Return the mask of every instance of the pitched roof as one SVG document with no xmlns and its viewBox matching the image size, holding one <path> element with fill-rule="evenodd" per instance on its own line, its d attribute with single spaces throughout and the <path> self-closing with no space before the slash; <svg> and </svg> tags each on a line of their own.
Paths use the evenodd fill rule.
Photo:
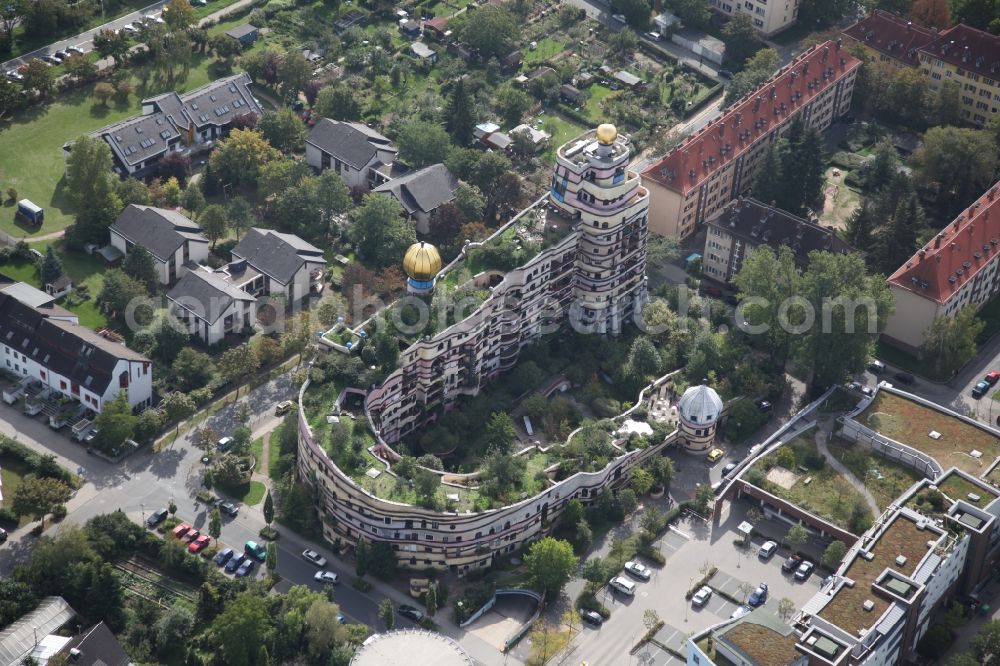
<svg viewBox="0 0 1000 666">
<path fill-rule="evenodd" d="M 688 387 L 678 402 L 678 407 L 681 417 L 690 422 L 702 424 L 714 422 L 721 414 L 724 404 L 717 392 L 706 384 Z"/>
<path fill-rule="evenodd" d="M 751 198 L 739 198 L 730 202 L 706 220 L 706 224 L 719 228 L 751 245 L 768 245 L 774 248 L 788 246 L 793 250 L 798 266 L 806 266 L 809 252 L 816 250 L 845 253 L 854 252 L 854 248 L 839 238 L 832 229 L 819 225 L 777 208 L 771 207 Z"/>
<path fill-rule="evenodd" d="M 246 36 L 254 34 L 258 32 L 258 28 L 251 24 L 247 23 L 235 27 L 225 32 L 226 35 L 232 38 L 239 40 Z"/>
<path fill-rule="evenodd" d="M 760 138 L 768 135 L 775 127 L 795 114 L 815 97 L 832 86 L 845 75 L 860 66 L 861 62 L 843 50 L 833 41 L 812 47 L 783 68 L 773 77 L 731 107 L 726 113 L 686 140 L 642 172 L 642 177 L 685 195 L 696 188 L 716 171 L 735 160 Z"/>
<path fill-rule="evenodd" d="M 458 179 L 442 164 L 434 164 L 412 172 L 378 186 L 374 191 L 390 194 L 396 198 L 410 215 L 419 212 L 429 213 L 443 204 L 453 200 L 458 186 Z"/>
<path fill-rule="evenodd" d="M 207 243 L 207 239 L 203 234 L 200 226 L 177 211 L 136 204 L 132 204 L 126 207 L 111 226 L 111 230 L 136 245 L 145 248 L 156 258 L 163 262 L 169 261 L 176 251 L 188 240 L 196 242 Z"/>
<path fill-rule="evenodd" d="M 979 274 L 1000 251 L 1000 182 L 998 182 L 931 240 L 888 278 L 888 284 L 940 303 L 944 303 Z"/>
<path fill-rule="evenodd" d="M 39 364 L 96 394 L 103 395 L 113 379 L 112 375 L 119 360 L 150 363 L 148 358 L 122 344 L 110 341 L 87 328 L 68 321 L 48 317 L 49 312 L 32 307 L 7 294 L 0 293 L 0 341 Z"/>
<path fill-rule="evenodd" d="M 32 611 L 5 628 L 0 635 L 0 665 L 19 664 L 24 656 L 30 653 L 35 646 L 36 636 L 44 637 L 56 631 L 72 619 L 77 614 L 62 597 L 54 596 L 46 598 Z"/>
<path fill-rule="evenodd" d="M 348 122 L 321 118 L 314 127 L 305 141 L 357 169 L 363 168 L 374 158 L 379 150 L 398 151 L 388 138 L 360 123 Z"/>
<path fill-rule="evenodd" d="M 919 50 L 933 58 L 942 60 L 963 69 L 991 79 L 1000 78 L 1000 37 L 971 27 L 964 24 L 959 24 L 942 33 L 932 42 Z"/>
<path fill-rule="evenodd" d="M 73 639 L 67 647 L 67 651 L 71 649 L 76 649 L 80 653 L 69 662 L 76 666 L 128 666 L 133 663 L 116 637 L 104 623 L 100 622 L 85 633 Z"/>
<path fill-rule="evenodd" d="M 232 251 L 234 259 L 243 259 L 256 270 L 267 275 L 283 284 L 289 284 L 295 275 L 306 262 L 326 264 L 322 251 L 295 235 L 277 232 L 269 229 L 251 228 Z"/>
<path fill-rule="evenodd" d="M 212 325 L 221 318 L 235 301 L 254 302 L 253 296 L 243 291 L 222 277 L 205 269 L 189 270 L 168 293 L 167 298 L 171 300 L 200 319 Z"/>
<path fill-rule="evenodd" d="M 933 41 L 937 36 L 935 32 L 915 24 L 900 15 L 882 10 L 876 10 L 869 15 L 843 31 L 844 35 L 878 52 L 916 67 L 919 66 L 919 49 Z"/>
</svg>

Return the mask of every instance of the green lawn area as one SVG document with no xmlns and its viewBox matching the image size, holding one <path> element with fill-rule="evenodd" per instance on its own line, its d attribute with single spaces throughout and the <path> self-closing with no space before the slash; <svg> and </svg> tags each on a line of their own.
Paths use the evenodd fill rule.
<svg viewBox="0 0 1000 666">
<path fill-rule="evenodd" d="M 589 129 L 574 122 L 557 113 L 549 111 L 538 116 L 542 129 L 552 135 L 549 146 L 543 154 L 543 159 L 553 161 L 556 149 L 570 140 L 582 134 Z"/>
<path fill-rule="evenodd" d="M 981 508 L 990 503 L 998 496 L 998 492 L 994 490 L 987 490 L 952 472 L 942 482 L 938 483 L 938 489 L 954 501 L 963 500 Z M 973 501 L 969 495 L 979 496 L 979 500 Z"/>
<path fill-rule="evenodd" d="M 22 54 L 31 52 L 59 40 L 76 35 L 130 13 L 148 6 L 150 0 L 127 0 L 123 2 L 104 2 L 104 12 L 98 11 L 85 23 L 76 27 L 68 27 L 59 31 L 34 37 L 28 37 L 24 35 L 23 25 L 14 28 L 14 44 L 10 53 L 3 54 L 2 59 L 6 60 L 18 57 Z"/>
<path fill-rule="evenodd" d="M 604 121 L 607 117 L 602 108 L 602 102 L 609 97 L 616 94 L 621 94 L 621 91 L 615 91 L 602 85 L 594 83 L 587 90 L 589 96 L 586 102 L 580 111 L 587 117 L 591 119 L 596 125 Z"/>
<path fill-rule="evenodd" d="M 263 483 L 256 481 L 251 481 L 236 488 L 233 488 L 231 493 L 233 497 L 248 506 L 254 506 L 262 501 L 266 492 L 266 488 Z"/>
<path fill-rule="evenodd" d="M 258 467 L 256 468 L 258 472 L 263 473 L 259 466 L 262 460 L 263 454 L 263 437 L 258 437 L 251 442 L 250 447 L 250 451 Z"/>
<path fill-rule="evenodd" d="M 565 50 L 566 46 L 565 42 L 546 37 L 538 42 L 535 50 L 531 50 L 526 47 L 522 50 L 525 66 L 533 66 L 549 59 Z"/>
<path fill-rule="evenodd" d="M 38 229 L 14 221 L 14 207 L 4 207 L 0 213 L 0 230 L 18 236 L 29 237 L 61 230 L 72 222 L 73 210 L 65 192 L 63 178 L 65 166 L 63 144 L 106 125 L 140 113 L 140 99 L 171 90 L 183 92 L 202 85 L 222 74 L 214 71 L 212 58 L 197 54 L 193 57 L 192 66 L 185 80 L 172 84 L 153 82 L 141 89 L 124 104 L 110 103 L 106 108 L 93 100 L 91 85 L 56 97 L 52 103 L 27 109 L 0 125 L 0 188 L 16 187 L 19 198 L 28 198 L 45 209 L 45 222 Z"/>
<path fill-rule="evenodd" d="M 278 440 L 279 439 L 272 434 L 268 441 L 268 460 L 269 464 L 267 472 L 268 476 L 273 479 L 277 477 L 277 470 L 278 460 L 280 456 L 280 449 Z"/>
<path fill-rule="evenodd" d="M 855 444 L 839 438 L 835 438 L 828 443 L 831 453 L 845 465 L 858 479 L 862 480 L 875 499 L 881 510 L 885 510 L 901 493 L 923 477 L 911 468 L 896 463 L 876 454 L 862 444 Z"/>
<path fill-rule="evenodd" d="M 936 382 L 942 382 L 946 381 L 951 377 L 942 375 L 936 371 L 927 363 L 918 359 L 912 355 L 884 342 L 880 341 L 876 343 L 876 356 L 880 359 L 914 374 Z"/>
</svg>

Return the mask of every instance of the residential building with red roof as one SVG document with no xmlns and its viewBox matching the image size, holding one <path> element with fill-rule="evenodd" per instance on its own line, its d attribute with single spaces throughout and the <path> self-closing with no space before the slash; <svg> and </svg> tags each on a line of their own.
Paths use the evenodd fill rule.
<svg viewBox="0 0 1000 666">
<path fill-rule="evenodd" d="M 740 13 L 746 13 L 751 17 L 753 25 L 763 36 L 768 37 L 778 33 L 790 27 L 797 21 L 799 8 L 803 0 L 709 0 L 709 5 L 717 12 L 731 18 Z"/>
<path fill-rule="evenodd" d="M 842 49 L 840 42 L 830 41 L 810 48 L 776 73 L 773 77 L 729 108 L 727 112 L 642 171 L 643 183 L 650 192 L 650 230 L 664 236 L 685 238 L 691 236 L 703 221 L 750 188 L 758 165 L 768 146 L 780 137 L 794 118 L 801 117 L 807 126 L 822 130 L 849 110 L 857 72 L 862 63 Z"/>
<path fill-rule="evenodd" d="M 933 321 L 940 316 L 952 316 L 969 304 L 978 310 L 993 299 L 1000 290 L 1000 184 L 997 183 L 932 239 L 889 277 L 887 281 L 895 301 L 895 308 L 882 335 L 883 339 L 907 351 L 919 350 Z"/>
<path fill-rule="evenodd" d="M 873 13 L 842 32 L 843 36 L 865 48 L 875 60 L 891 64 L 897 68 L 912 67 L 920 67 L 919 51 L 938 37 L 937 31 L 924 28 L 897 14 L 882 10 L 875 10 Z"/>
<path fill-rule="evenodd" d="M 920 67 L 929 77 L 929 88 L 936 92 L 945 80 L 952 80 L 960 85 L 963 118 L 973 124 L 984 125 L 1000 112 L 1000 37 L 959 23 L 919 50 Z"/>
</svg>

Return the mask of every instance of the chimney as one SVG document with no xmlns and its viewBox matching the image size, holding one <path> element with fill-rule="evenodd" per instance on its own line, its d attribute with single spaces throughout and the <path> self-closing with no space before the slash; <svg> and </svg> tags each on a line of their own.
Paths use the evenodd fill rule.
<svg viewBox="0 0 1000 666">
<path fill-rule="evenodd" d="M 939 234 L 935 236 L 934 243 L 934 248 L 940 248 L 942 235 L 939 232 Z"/>
<path fill-rule="evenodd" d="M 926 254 L 926 250 L 922 248 L 918 251 L 918 255 L 921 261 L 924 259 Z"/>
</svg>

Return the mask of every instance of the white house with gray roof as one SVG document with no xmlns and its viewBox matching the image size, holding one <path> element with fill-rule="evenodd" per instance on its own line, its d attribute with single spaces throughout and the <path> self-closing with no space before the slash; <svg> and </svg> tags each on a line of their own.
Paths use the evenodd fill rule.
<svg viewBox="0 0 1000 666">
<path fill-rule="evenodd" d="M 111 148 L 116 173 L 123 177 L 129 176 L 142 177 L 155 174 L 158 162 L 169 152 L 184 152 L 193 147 L 227 135 L 236 117 L 251 113 L 259 117 L 264 112 L 248 87 L 253 82 L 245 72 L 220 79 L 182 95 L 173 91 L 142 100 L 142 115 L 131 117 L 98 130 L 91 135 L 105 140 Z M 64 152 L 68 154 L 72 149 L 72 141 L 64 145 Z"/>
<path fill-rule="evenodd" d="M 259 275 L 244 289 L 256 296 L 283 296 L 288 304 L 301 300 L 319 288 L 327 263 L 321 250 L 295 235 L 262 228 L 250 228 L 232 252 L 233 261 L 228 269 L 234 276 L 245 271 L 252 271 Z"/>
<path fill-rule="evenodd" d="M 401 167 L 396 161 L 398 150 L 387 137 L 361 123 L 333 120 L 323 117 L 315 125 L 306 139 L 306 162 L 317 170 L 334 169 L 348 187 L 375 187 L 389 180 Z"/>
<path fill-rule="evenodd" d="M 418 232 L 424 234 L 428 233 L 431 214 L 439 207 L 454 200 L 459 181 L 443 164 L 434 164 L 401 176 L 375 188 L 374 191 L 392 196 L 397 199 L 404 209 L 408 218 L 414 221 Z"/>
<path fill-rule="evenodd" d="M 145 248 L 152 256 L 162 285 L 171 285 L 194 265 L 207 260 L 209 247 L 207 239 L 198 225 L 177 211 L 136 204 L 131 204 L 125 208 L 110 228 L 110 244 L 126 256 L 137 246 Z"/>
<path fill-rule="evenodd" d="M 191 334 L 198 337 L 207 345 L 213 345 L 223 340 L 227 334 L 240 334 L 251 326 L 256 314 L 256 298 L 231 280 L 227 273 L 213 271 L 203 265 L 185 274 L 167 295 L 170 312 L 182 322 Z"/>
</svg>

